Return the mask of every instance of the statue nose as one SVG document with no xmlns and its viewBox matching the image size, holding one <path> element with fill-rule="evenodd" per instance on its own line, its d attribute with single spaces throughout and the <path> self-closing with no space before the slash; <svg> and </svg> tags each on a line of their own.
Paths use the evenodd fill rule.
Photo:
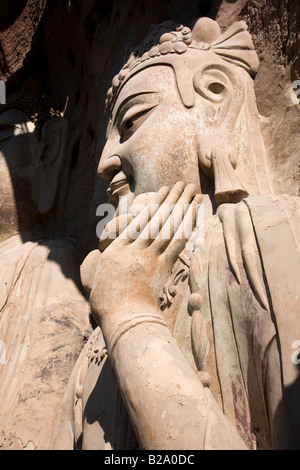
<svg viewBox="0 0 300 470">
<path fill-rule="evenodd" d="M 110 182 L 115 175 L 122 169 L 121 159 L 120 157 L 116 155 L 112 155 L 112 156 L 101 158 L 98 168 L 98 172 L 99 176 L 105 180 Z"/>
</svg>

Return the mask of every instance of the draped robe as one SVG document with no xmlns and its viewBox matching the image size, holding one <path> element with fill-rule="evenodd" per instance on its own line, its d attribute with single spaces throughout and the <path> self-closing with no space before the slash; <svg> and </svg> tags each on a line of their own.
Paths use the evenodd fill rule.
<svg viewBox="0 0 300 470">
<path fill-rule="evenodd" d="M 0 244 L 0 339 L 2 346 L 0 372 L 0 449 L 29 449 L 48 450 L 52 445 L 61 416 L 63 398 L 71 372 L 83 345 L 85 332 L 89 326 L 89 309 L 88 304 L 79 287 L 79 271 L 76 255 L 77 251 L 71 242 L 64 240 L 45 240 L 37 239 L 30 234 L 25 234 L 22 238 L 17 235 Z"/>
</svg>

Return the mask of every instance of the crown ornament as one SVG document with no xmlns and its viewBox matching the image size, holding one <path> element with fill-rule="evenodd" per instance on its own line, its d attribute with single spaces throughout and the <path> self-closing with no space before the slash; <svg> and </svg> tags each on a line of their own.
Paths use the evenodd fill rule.
<svg viewBox="0 0 300 470">
<path fill-rule="evenodd" d="M 196 22 L 192 30 L 188 27 L 181 25 L 175 26 L 174 30 L 164 31 L 157 42 L 157 33 L 163 29 L 170 29 L 170 22 L 163 23 L 157 30 L 152 33 L 152 37 L 147 37 L 141 46 L 135 52 L 130 55 L 129 59 L 118 74 L 113 78 L 111 88 L 108 90 L 106 102 L 106 110 L 111 112 L 117 96 L 124 83 L 136 72 L 151 65 L 170 64 L 176 62 L 176 57 L 181 56 L 189 51 L 198 52 L 212 51 L 221 58 L 226 61 L 243 68 L 252 76 L 257 72 L 259 65 L 259 61 L 250 35 L 247 30 L 247 24 L 243 21 L 237 22 L 231 26 L 222 34 L 221 30 L 217 22 L 208 18 L 202 17 Z M 199 62 L 202 60 L 199 54 Z M 155 40 L 156 36 L 156 43 L 152 44 Z"/>
</svg>

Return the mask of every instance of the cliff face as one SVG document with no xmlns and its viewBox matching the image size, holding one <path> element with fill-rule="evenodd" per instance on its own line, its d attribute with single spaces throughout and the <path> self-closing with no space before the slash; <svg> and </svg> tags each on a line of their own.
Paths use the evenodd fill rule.
<svg viewBox="0 0 300 470">
<path fill-rule="evenodd" d="M 276 191 L 299 194 L 299 162 L 298 151 L 299 143 L 300 105 L 292 104 L 292 82 L 300 78 L 299 32 L 300 6 L 298 0 L 192 0 L 187 3 L 180 0 L 154 0 L 150 2 L 141 0 L 116 1 L 102 0 L 3 0 L 0 7 L 0 56 L 1 78 L 6 81 L 9 96 L 19 92 L 39 95 L 44 94 L 57 100 L 65 110 L 70 126 L 69 156 L 70 164 L 67 201 L 67 226 L 68 234 L 79 240 L 87 250 L 95 243 L 95 206 L 105 200 L 105 185 L 95 177 L 98 162 L 105 139 L 105 128 L 104 101 L 112 78 L 123 64 L 131 50 L 142 41 L 151 25 L 167 20 L 175 21 L 188 25 L 200 16 L 210 16 L 218 21 L 222 29 L 241 19 L 246 20 L 261 61 L 261 66 L 255 82 L 258 105 L 265 137 L 270 151 L 270 162 Z"/>
</svg>

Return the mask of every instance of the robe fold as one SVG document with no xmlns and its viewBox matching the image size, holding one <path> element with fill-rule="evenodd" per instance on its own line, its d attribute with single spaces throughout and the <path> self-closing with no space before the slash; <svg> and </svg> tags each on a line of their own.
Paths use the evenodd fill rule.
<svg viewBox="0 0 300 470">
<path fill-rule="evenodd" d="M 89 326 L 89 309 L 88 304 L 79 287 L 79 268 L 76 259 L 76 249 L 71 242 L 64 240 L 43 240 L 27 241 L 16 236 L 0 244 L 0 340 L 5 350 L 0 366 L 0 449 L 32 449 L 45 450 L 51 447 L 60 419 L 64 394 L 70 375 L 82 348 L 85 334 Z"/>
</svg>

